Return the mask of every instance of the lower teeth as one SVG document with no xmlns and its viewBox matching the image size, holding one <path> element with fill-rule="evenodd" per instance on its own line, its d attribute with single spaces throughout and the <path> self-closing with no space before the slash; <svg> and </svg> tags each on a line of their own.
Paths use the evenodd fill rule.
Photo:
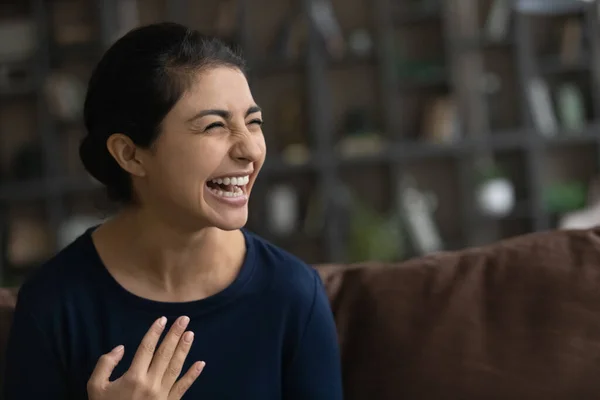
<svg viewBox="0 0 600 400">
<path fill-rule="evenodd" d="M 210 191 L 218 196 L 225 197 L 239 197 L 243 195 L 243 191 L 238 187 L 234 187 L 234 191 L 225 191 L 218 189 L 210 188 Z"/>
</svg>

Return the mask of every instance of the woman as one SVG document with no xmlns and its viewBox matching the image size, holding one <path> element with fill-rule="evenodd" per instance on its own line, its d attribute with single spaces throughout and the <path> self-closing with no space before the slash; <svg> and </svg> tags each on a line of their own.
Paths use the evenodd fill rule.
<svg viewBox="0 0 600 400">
<path fill-rule="evenodd" d="M 335 328 L 326 295 L 316 272 L 292 256 L 244 229 L 248 212 L 248 198 L 266 155 L 261 109 L 255 104 L 243 70 L 243 60 L 220 42 L 171 22 L 141 27 L 122 37 L 108 50 L 91 76 L 83 115 L 88 133 L 79 150 L 87 171 L 106 186 L 111 197 L 123 205 L 116 217 L 81 236 L 47 263 L 20 290 L 7 356 L 6 399 L 82 399 L 102 400 L 173 399 L 280 399 L 333 400 L 342 398 L 339 356 Z"/>
</svg>

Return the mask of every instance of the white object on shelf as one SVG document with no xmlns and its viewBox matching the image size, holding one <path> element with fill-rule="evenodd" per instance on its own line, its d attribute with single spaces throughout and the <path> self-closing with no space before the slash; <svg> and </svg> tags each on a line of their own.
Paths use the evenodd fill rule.
<svg viewBox="0 0 600 400">
<path fill-rule="evenodd" d="M 534 121 L 538 132 L 547 137 L 552 137 L 556 135 L 558 131 L 558 124 L 554 110 L 550 91 L 546 82 L 541 77 L 535 77 L 530 80 L 528 87 L 528 98 L 532 112 Z"/>
<path fill-rule="evenodd" d="M 482 214 L 496 218 L 504 217 L 512 211 L 515 205 L 515 191 L 512 182 L 506 178 L 495 178 L 482 183 L 476 191 L 476 199 L 478 207 L 482 213 Z"/>
<path fill-rule="evenodd" d="M 290 185 L 280 185 L 270 190 L 268 194 L 267 208 L 268 220 L 268 228 L 270 233 L 284 235 L 290 234 L 297 228 L 298 218 L 298 197 L 296 192 Z"/>
<path fill-rule="evenodd" d="M 78 77 L 65 73 L 58 72 L 50 75 L 46 82 L 45 89 L 47 98 L 53 114 L 60 119 L 68 121 L 75 120 L 79 118 L 83 110 L 83 105 L 85 97 L 86 88 L 85 83 L 81 81 Z"/>
</svg>

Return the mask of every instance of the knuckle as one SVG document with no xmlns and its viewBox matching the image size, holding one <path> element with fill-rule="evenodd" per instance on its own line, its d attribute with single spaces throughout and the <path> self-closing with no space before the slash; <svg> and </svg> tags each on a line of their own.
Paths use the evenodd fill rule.
<svg viewBox="0 0 600 400">
<path fill-rule="evenodd" d="M 124 376 L 125 381 L 130 385 L 136 387 L 143 387 L 145 383 L 140 375 L 133 373 L 126 373 Z"/>
<path fill-rule="evenodd" d="M 148 399 L 153 399 L 157 397 L 160 393 L 160 388 L 157 386 L 149 384 L 146 385 L 140 388 L 140 392 L 144 395 L 143 398 Z"/>
<path fill-rule="evenodd" d="M 153 354 L 156 349 L 156 346 L 151 342 L 146 342 L 148 341 L 144 342 L 141 345 L 143 351 L 149 354 Z"/>
<path fill-rule="evenodd" d="M 156 358 L 163 359 L 167 358 L 169 353 L 169 349 L 167 347 L 163 346 L 156 350 L 155 355 Z"/>
<path fill-rule="evenodd" d="M 151 326 L 150 331 L 153 335 L 160 337 L 162 334 L 163 330 L 164 329 L 157 324 L 155 324 Z"/>
<path fill-rule="evenodd" d="M 181 369 L 178 365 L 172 364 L 168 366 L 166 372 L 167 374 L 173 377 L 178 377 L 181 372 Z"/>
</svg>

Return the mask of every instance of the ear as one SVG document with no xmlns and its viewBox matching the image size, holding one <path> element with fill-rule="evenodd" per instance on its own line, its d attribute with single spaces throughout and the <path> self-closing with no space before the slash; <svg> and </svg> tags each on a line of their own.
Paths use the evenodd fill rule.
<svg viewBox="0 0 600 400">
<path fill-rule="evenodd" d="M 135 176 L 144 177 L 146 172 L 140 156 L 140 150 L 129 137 L 123 134 L 117 133 L 110 136 L 107 141 L 107 147 L 111 155 L 124 170 Z"/>
</svg>

